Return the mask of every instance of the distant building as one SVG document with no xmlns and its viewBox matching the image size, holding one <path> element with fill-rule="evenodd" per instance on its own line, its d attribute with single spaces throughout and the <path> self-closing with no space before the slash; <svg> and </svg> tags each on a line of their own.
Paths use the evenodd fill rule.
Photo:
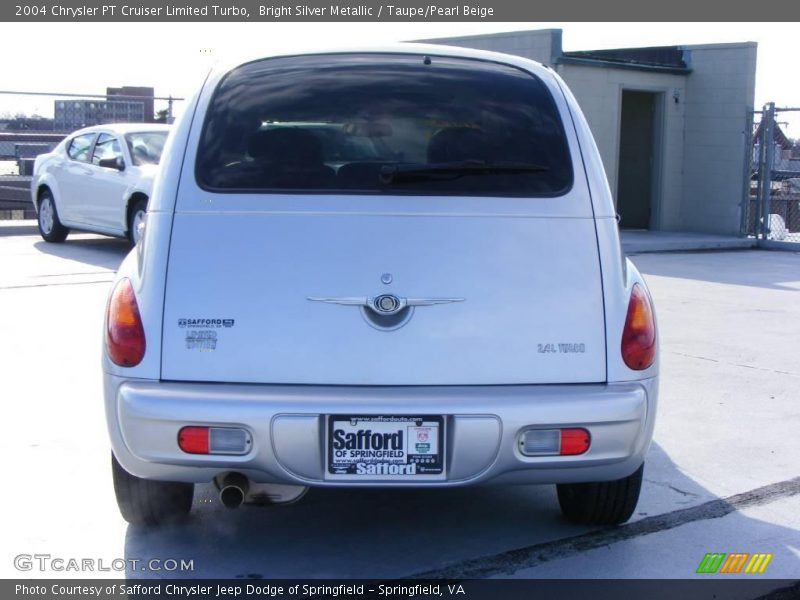
<svg viewBox="0 0 800 600">
<path fill-rule="evenodd" d="M 779 124 L 775 123 L 772 131 L 774 148 L 772 169 L 773 173 L 773 179 L 784 179 L 800 177 L 800 159 L 794 156 L 795 148 L 794 143 L 783 131 Z M 760 150 L 764 121 L 760 121 L 753 135 L 753 150 L 751 158 L 751 170 L 756 171 Z M 754 174 L 753 179 L 758 179 Z"/>
<path fill-rule="evenodd" d="M 107 88 L 106 99 L 59 99 L 54 102 L 54 125 L 57 130 L 68 131 L 90 126 L 109 123 L 136 122 L 154 122 L 154 89 L 150 87 L 142 87 L 124 86 L 119 88 Z"/>
<path fill-rule="evenodd" d="M 747 179 L 743 166 L 752 141 L 746 131 L 747 116 L 754 106 L 756 60 L 756 44 L 752 42 L 567 52 L 563 51 L 561 30 L 549 29 L 428 40 L 437 43 L 503 52 L 537 60 L 555 70 L 568 84 L 580 104 L 597 142 L 623 228 L 666 230 L 689 230 L 728 234 L 739 234 Z"/>
<path fill-rule="evenodd" d="M 107 87 L 106 92 L 107 99 L 110 100 L 115 96 L 123 96 L 125 100 L 132 101 L 137 101 L 141 96 L 144 110 L 144 115 L 143 122 L 149 123 L 154 122 L 154 88 L 150 87 L 134 86 L 123 86 L 121 87 Z"/>
</svg>

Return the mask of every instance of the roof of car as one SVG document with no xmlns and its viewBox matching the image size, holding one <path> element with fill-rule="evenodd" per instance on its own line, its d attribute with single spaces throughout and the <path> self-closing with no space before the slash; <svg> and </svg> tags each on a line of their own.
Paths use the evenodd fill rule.
<svg viewBox="0 0 800 600">
<path fill-rule="evenodd" d="M 170 125 L 155 123 L 111 123 L 87 127 L 73 132 L 75 134 L 96 132 L 99 131 L 110 131 L 119 134 L 124 134 L 138 132 L 145 132 L 168 131 L 172 128 Z"/>
</svg>

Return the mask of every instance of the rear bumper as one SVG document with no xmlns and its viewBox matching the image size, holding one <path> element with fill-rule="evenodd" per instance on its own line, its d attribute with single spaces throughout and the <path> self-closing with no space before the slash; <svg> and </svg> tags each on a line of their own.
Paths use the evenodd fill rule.
<svg viewBox="0 0 800 600">
<path fill-rule="evenodd" d="M 559 483 L 614 480 L 629 475 L 641 465 L 652 437 L 658 393 L 657 378 L 627 383 L 550 386 L 336 387 L 209 384 L 127 380 L 106 373 L 104 384 L 107 420 L 114 454 L 125 469 L 142 478 L 203 483 L 225 471 L 239 471 L 255 481 L 323 486 L 403 485 L 448 486 L 489 483 Z M 446 476 L 438 480 L 344 480 L 325 474 L 325 423 L 327 414 L 374 414 L 383 415 L 444 414 L 446 426 Z M 182 452 L 177 445 L 178 430 L 187 425 L 233 426 L 248 429 L 253 441 L 251 450 L 243 456 L 192 455 Z M 592 442 L 588 452 L 578 456 L 523 456 L 518 447 L 520 432 L 533 427 L 583 427 L 589 430 Z"/>
</svg>

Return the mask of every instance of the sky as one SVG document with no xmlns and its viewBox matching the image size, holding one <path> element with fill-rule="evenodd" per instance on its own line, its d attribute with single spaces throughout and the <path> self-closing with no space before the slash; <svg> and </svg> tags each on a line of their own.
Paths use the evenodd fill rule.
<svg viewBox="0 0 800 600">
<path fill-rule="evenodd" d="M 4 61 L 0 83 L 1 90 L 103 94 L 107 86 L 137 85 L 154 87 L 158 96 L 186 97 L 194 91 L 213 62 L 242 54 L 267 55 L 271 53 L 352 45 L 369 45 L 426 38 L 550 28 L 563 29 L 564 51 L 610 48 L 754 41 L 758 43 L 755 106 L 759 108 L 766 102 L 773 101 L 779 106 L 800 106 L 800 80 L 793 60 L 800 26 L 796 23 L 451 23 L 243 23 L 0 23 L 0 39 L 7 55 L 15 53 L 16 59 Z M 21 111 L 52 117 L 53 98 L 0 95 L 0 113 Z M 787 135 L 800 138 L 800 112 L 785 125 Z"/>
</svg>

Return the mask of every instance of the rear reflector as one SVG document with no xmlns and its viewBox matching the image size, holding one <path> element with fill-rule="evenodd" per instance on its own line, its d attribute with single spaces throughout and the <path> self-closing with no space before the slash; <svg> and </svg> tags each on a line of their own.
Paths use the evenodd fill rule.
<svg viewBox="0 0 800 600">
<path fill-rule="evenodd" d="M 579 428 L 573 429 L 562 429 L 560 439 L 561 443 L 560 448 L 560 455 L 577 455 L 582 454 L 588 450 L 590 443 L 590 436 L 587 430 Z"/>
<path fill-rule="evenodd" d="M 548 430 L 538 429 L 526 430 L 521 437 L 519 443 L 522 454 L 530 456 L 578 455 L 587 451 L 590 445 L 590 435 L 587 430 L 580 428 L 570 428 L 566 429 L 552 429 Z"/>
<path fill-rule="evenodd" d="M 193 454 L 209 454 L 209 427 L 185 427 L 180 430 L 178 437 L 178 446 L 185 452 Z"/>
<path fill-rule="evenodd" d="M 239 428 L 192 426 L 187 426 L 180 430 L 178 436 L 178 445 L 184 452 L 192 454 L 217 454 L 240 455 L 248 452 L 252 443 L 251 437 L 246 430 Z"/>
<path fill-rule="evenodd" d="M 655 360 L 656 346 L 656 330 L 653 312 L 649 297 L 640 284 L 634 284 L 632 289 L 624 328 L 621 343 L 621 351 L 624 362 L 632 370 L 642 370 L 651 366 Z"/>
</svg>

